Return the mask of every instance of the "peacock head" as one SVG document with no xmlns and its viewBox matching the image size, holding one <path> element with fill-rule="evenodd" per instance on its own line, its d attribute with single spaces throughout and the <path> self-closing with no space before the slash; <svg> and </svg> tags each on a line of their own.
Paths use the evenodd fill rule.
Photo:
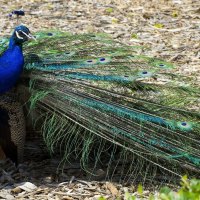
<svg viewBox="0 0 200 200">
<path fill-rule="evenodd" d="M 23 25 L 18 26 L 16 27 L 12 36 L 12 37 L 16 44 L 21 44 L 28 40 L 29 39 L 35 39 L 34 36 L 33 37 L 30 33 L 30 30 L 25 26 Z"/>
</svg>

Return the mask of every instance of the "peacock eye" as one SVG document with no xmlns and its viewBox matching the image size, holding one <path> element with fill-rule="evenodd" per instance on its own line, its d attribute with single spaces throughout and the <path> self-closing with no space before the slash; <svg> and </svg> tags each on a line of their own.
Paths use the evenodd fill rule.
<svg viewBox="0 0 200 200">
<path fill-rule="evenodd" d="M 159 64 L 160 67 L 165 67 L 165 64 Z"/>
<path fill-rule="evenodd" d="M 20 31 L 22 30 L 18 31 L 18 35 L 21 37 L 24 37 L 24 35 L 22 31 Z"/>
<path fill-rule="evenodd" d="M 177 124 L 178 128 L 184 131 L 188 131 L 192 129 L 192 124 L 188 122 L 183 121 L 181 122 L 177 122 Z"/>
<path fill-rule="evenodd" d="M 186 122 L 182 122 L 181 125 L 183 126 L 187 126 L 187 123 Z"/>
<path fill-rule="evenodd" d="M 101 58 L 98 60 L 102 61 L 105 61 L 105 58 Z"/>
<path fill-rule="evenodd" d="M 53 33 L 49 33 L 51 32 L 47 33 L 47 36 L 53 36 Z"/>
<path fill-rule="evenodd" d="M 100 57 L 102 58 L 98 58 L 98 62 L 103 64 L 107 63 L 111 61 L 111 58 L 109 57 Z"/>
<path fill-rule="evenodd" d="M 142 71 L 138 73 L 138 76 L 141 78 L 152 77 L 153 75 L 154 74 L 150 71 Z"/>
<path fill-rule="evenodd" d="M 92 65 L 97 63 L 98 62 L 94 59 L 92 59 L 84 61 L 84 64 Z"/>
<path fill-rule="evenodd" d="M 147 71 L 143 71 L 143 72 L 141 73 L 145 75 L 149 73 Z"/>
</svg>

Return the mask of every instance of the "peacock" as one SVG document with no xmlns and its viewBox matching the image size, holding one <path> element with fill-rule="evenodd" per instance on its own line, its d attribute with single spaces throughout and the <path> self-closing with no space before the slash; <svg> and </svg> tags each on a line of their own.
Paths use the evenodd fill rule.
<svg viewBox="0 0 200 200">
<path fill-rule="evenodd" d="M 47 148 L 52 155 L 58 150 L 62 155 L 62 164 L 78 157 L 83 169 L 92 174 L 98 165 L 105 165 L 107 169 L 106 176 L 112 177 L 115 173 L 119 173 L 121 177 L 130 179 L 130 174 L 134 176 L 147 177 L 151 173 L 151 178 L 156 175 L 156 170 L 161 174 L 167 173 L 179 176 L 185 173 L 199 175 L 200 169 L 200 89 L 197 76 L 193 74 L 187 76 L 173 64 L 158 58 L 149 57 L 141 54 L 143 47 L 139 46 L 129 46 L 112 39 L 109 35 L 102 33 L 73 34 L 56 30 L 47 30 L 34 33 L 36 40 L 32 40 L 26 43 L 23 49 L 25 57 L 24 71 L 22 75 L 18 86 L 19 94 L 29 106 L 28 116 L 33 116 L 33 123 L 36 129 L 40 129 Z M 8 38 L 1 38 L 1 52 L 8 43 Z M 17 38 L 25 37 L 24 30 Z M 93 168 L 87 165 L 92 161 Z M 4 120 L 8 121 L 6 116 Z"/>
<path fill-rule="evenodd" d="M 23 111 L 21 107 L 16 93 L 16 89 L 12 88 L 14 87 L 22 72 L 24 63 L 24 59 L 22 51 L 22 44 L 32 37 L 28 28 L 24 26 L 17 26 L 14 31 L 9 41 L 8 49 L 1 55 L 0 60 L 0 144 L 1 148 L 7 157 L 17 164 L 23 160 L 23 155 L 25 135 L 25 125 Z"/>
</svg>

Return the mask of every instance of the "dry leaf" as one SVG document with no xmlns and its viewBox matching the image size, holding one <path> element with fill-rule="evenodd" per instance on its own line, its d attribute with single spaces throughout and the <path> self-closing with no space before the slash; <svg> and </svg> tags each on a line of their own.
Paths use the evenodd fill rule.
<svg viewBox="0 0 200 200">
<path fill-rule="evenodd" d="M 106 185 L 107 189 L 110 191 L 113 196 L 117 196 L 119 192 L 118 189 L 114 186 L 115 185 L 109 182 L 107 182 Z"/>
</svg>

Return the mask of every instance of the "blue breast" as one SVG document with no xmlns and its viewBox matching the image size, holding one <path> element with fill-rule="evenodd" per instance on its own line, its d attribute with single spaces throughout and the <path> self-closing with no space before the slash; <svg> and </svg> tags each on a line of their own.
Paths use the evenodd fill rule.
<svg viewBox="0 0 200 200">
<path fill-rule="evenodd" d="M 23 69 L 24 61 L 24 59 L 22 51 L 22 47 L 17 45 L 13 44 L 6 50 L 0 58 L 0 94 L 2 94 L 10 90 L 16 83 Z"/>
</svg>

